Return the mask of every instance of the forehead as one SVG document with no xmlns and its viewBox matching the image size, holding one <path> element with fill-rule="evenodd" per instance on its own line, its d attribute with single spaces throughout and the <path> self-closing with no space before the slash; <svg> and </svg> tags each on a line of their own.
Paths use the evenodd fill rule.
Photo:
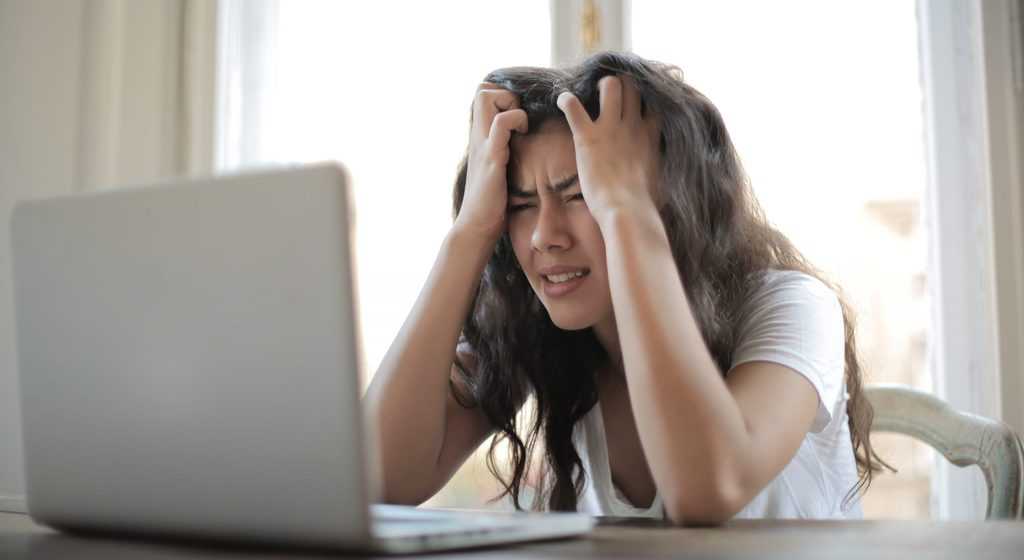
<svg viewBox="0 0 1024 560">
<path fill-rule="evenodd" d="M 555 120 L 544 122 L 539 130 L 526 135 L 514 135 L 510 142 L 511 154 L 509 165 L 509 176 L 515 184 L 533 191 L 537 185 L 548 186 L 558 180 L 576 174 L 575 153 L 571 133 L 566 123 Z"/>
</svg>

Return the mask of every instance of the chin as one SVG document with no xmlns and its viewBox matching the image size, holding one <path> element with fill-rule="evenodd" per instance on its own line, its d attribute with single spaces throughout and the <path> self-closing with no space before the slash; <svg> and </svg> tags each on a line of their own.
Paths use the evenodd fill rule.
<svg viewBox="0 0 1024 560">
<path fill-rule="evenodd" d="M 548 309 L 548 314 L 555 326 L 562 330 L 572 331 L 581 330 L 592 327 L 596 323 L 596 319 L 584 315 L 579 313 L 552 313 L 551 309 Z"/>
</svg>

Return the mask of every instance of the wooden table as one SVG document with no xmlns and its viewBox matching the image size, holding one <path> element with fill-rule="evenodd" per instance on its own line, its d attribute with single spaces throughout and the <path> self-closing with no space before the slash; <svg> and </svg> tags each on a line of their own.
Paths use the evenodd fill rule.
<svg viewBox="0 0 1024 560">
<path fill-rule="evenodd" d="M 607 520 L 586 538 L 528 544 L 441 555 L 415 556 L 421 558 L 453 557 L 462 560 L 489 559 L 590 558 L 716 558 L 728 559 L 779 558 L 786 560 L 846 558 L 986 560 L 990 558 L 1024 559 L 1024 522 L 864 521 L 860 522 L 763 520 L 757 521 L 735 521 L 719 528 L 676 528 L 645 521 Z M 327 553 L 236 548 L 231 547 L 79 537 L 61 534 L 35 524 L 25 515 L 0 513 L 0 558 L 7 560 L 34 559 L 81 559 L 136 558 L 144 560 L 182 559 L 206 559 L 327 558 L 338 556 Z"/>
</svg>

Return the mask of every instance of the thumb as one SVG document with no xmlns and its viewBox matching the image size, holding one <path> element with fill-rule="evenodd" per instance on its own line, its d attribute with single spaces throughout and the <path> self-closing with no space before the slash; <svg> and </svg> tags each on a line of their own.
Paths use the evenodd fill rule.
<svg viewBox="0 0 1024 560">
<path fill-rule="evenodd" d="M 560 94 L 556 100 L 556 104 L 565 115 L 571 130 L 574 136 L 584 131 L 587 125 L 591 124 L 591 120 L 582 104 L 575 95 L 570 92 L 566 91 Z"/>
</svg>

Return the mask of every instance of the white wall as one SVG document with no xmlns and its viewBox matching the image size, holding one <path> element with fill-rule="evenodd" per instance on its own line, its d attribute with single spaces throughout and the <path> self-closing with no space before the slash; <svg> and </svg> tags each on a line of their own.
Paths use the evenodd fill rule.
<svg viewBox="0 0 1024 560">
<path fill-rule="evenodd" d="M 72 192 L 75 184 L 79 127 L 78 108 L 81 61 L 82 6 L 79 2 L 0 0 L 0 510 L 19 508 L 22 500 L 23 482 L 20 447 L 20 423 L 16 383 L 9 224 L 10 211 L 15 200 L 22 197 Z"/>
</svg>

